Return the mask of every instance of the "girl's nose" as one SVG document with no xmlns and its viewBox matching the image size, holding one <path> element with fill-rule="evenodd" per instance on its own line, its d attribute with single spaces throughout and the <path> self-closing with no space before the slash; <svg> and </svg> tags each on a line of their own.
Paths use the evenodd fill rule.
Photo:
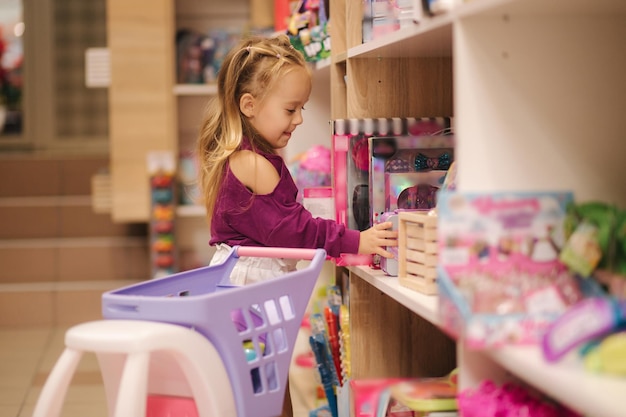
<svg viewBox="0 0 626 417">
<path fill-rule="evenodd" d="M 302 110 L 298 110 L 295 114 L 293 120 L 293 124 L 295 125 L 299 125 L 303 123 L 303 119 Z"/>
</svg>

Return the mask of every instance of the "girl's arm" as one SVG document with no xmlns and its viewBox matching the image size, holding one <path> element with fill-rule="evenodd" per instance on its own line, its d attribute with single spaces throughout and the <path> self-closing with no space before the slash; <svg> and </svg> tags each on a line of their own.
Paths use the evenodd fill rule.
<svg viewBox="0 0 626 417">
<path fill-rule="evenodd" d="M 397 246 L 397 232 L 389 230 L 392 226 L 391 222 L 378 224 L 359 233 L 358 244 L 355 240 L 357 231 L 347 230 L 342 226 L 331 220 L 315 219 L 299 204 L 284 206 L 271 199 L 262 198 L 273 192 L 280 180 L 279 175 L 272 163 L 264 157 L 252 151 L 242 150 L 234 153 L 229 160 L 231 170 L 237 179 L 260 198 L 259 204 L 265 208 L 255 212 L 258 221 L 254 228 L 240 232 L 268 246 L 283 246 L 324 247 L 331 256 L 338 256 L 339 251 L 363 254 L 377 254 L 389 258 L 393 256 L 385 247 L 390 246 Z M 266 217 L 271 212 L 279 215 Z"/>
</svg>

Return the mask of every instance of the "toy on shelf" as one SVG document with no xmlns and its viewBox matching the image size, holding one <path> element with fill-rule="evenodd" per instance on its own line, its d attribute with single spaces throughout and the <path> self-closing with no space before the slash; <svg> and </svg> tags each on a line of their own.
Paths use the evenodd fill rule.
<svg viewBox="0 0 626 417">
<path fill-rule="evenodd" d="M 565 236 L 567 240 L 559 259 L 572 270 L 582 276 L 592 277 L 607 287 L 612 295 L 619 298 L 626 299 L 626 211 L 608 203 L 596 201 L 591 201 L 577 204 L 572 203 L 568 206 L 565 222 Z"/>
<path fill-rule="evenodd" d="M 416 122 L 405 136 L 377 137 L 369 137 L 369 183 L 371 224 L 379 223 L 381 214 L 398 209 L 417 209 L 426 210 L 436 207 L 436 193 L 443 185 L 447 172 L 454 160 L 454 137 L 451 133 L 448 119 L 424 119 Z"/>
<path fill-rule="evenodd" d="M 181 84 L 204 84 L 216 82 L 218 72 L 226 55 L 238 41 L 242 34 L 242 29 L 233 27 L 229 28 L 217 28 L 205 33 L 183 28 L 176 33 L 177 61 L 177 82 Z"/>
<path fill-rule="evenodd" d="M 301 154 L 296 156 L 293 161 L 289 166 L 290 171 L 298 188 L 297 201 L 302 201 L 305 188 L 322 187 L 331 187 L 331 152 L 329 148 L 321 145 L 316 145 Z"/>
<path fill-rule="evenodd" d="M 609 297 L 590 297 L 575 304 L 553 322 L 547 329 L 543 336 L 541 345 L 544 356 L 548 361 L 554 362 L 559 360 L 569 352 L 584 343 L 590 342 L 607 336 L 618 331 L 626 325 L 626 300 L 618 301 Z M 622 344 L 622 353 L 626 358 L 626 345 Z"/>
<path fill-rule="evenodd" d="M 150 234 L 151 250 L 152 276 L 157 277 L 172 274 L 178 270 L 175 240 L 175 213 L 177 202 L 177 183 L 175 179 L 176 167 L 173 156 L 170 152 L 162 152 L 156 151 L 148 154 L 147 158 L 148 170 L 150 178 L 151 202 Z"/>
<path fill-rule="evenodd" d="M 477 388 L 464 390 L 458 393 L 458 402 L 459 410 L 464 417 L 482 417 L 488 415 L 492 416 L 515 417 L 522 415 L 530 417 L 581 417 L 579 414 L 563 406 L 546 399 L 518 384 L 508 383 L 500 386 L 488 380 L 480 383 Z"/>
<path fill-rule="evenodd" d="M 336 216 L 337 221 L 353 229 L 365 230 L 373 225 L 382 213 L 399 208 L 417 208 L 414 206 L 425 204 L 434 204 L 434 187 L 439 187 L 444 180 L 445 172 L 443 165 L 434 169 L 430 157 L 447 159 L 442 153 L 447 153 L 449 158 L 453 158 L 453 138 L 450 134 L 451 119 L 447 117 L 435 118 L 412 118 L 347 119 L 338 119 L 333 122 L 333 143 L 332 143 Z M 428 161 L 422 161 L 422 154 Z"/>
<path fill-rule="evenodd" d="M 589 372 L 611 374 L 622 377 L 626 377 L 626 330 L 621 330 L 610 334 L 599 340 L 592 342 L 582 350 L 584 366 Z"/>
<path fill-rule="evenodd" d="M 350 380 L 352 409 L 355 416 L 366 417 L 396 417 L 425 416 L 432 412 L 456 411 L 458 407 L 456 398 L 457 392 L 457 385 L 456 370 L 453 370 L 450 374 L 442 377 L 422 377 L 370 378 Z"/>
<path fill-rule="evenodd" d="M 312 62 L 317 62 L 330 57 L 331 49 L 331 42 L 328 27 L 328 21 L 326 11 L 326 5 L 324 0 L 299 0 L 294 12 L 289 19 L 287 34 L 290 38 L 291 44 L 302 53 L 307 61 Z"/>
<path fill-rule="evenodd" d="M 387 390 L 383 392 L 382 399 L 376 417 L 428 416 L 438 412 L 454 412 L 458 410 L 457 397 L 457 371 L 453 370 L 449 375 L 437 378 L 415 378 L 395 383 L 390 386 Z M 406 414 L 407 410 L 413 412 L 413 414 Z"/>
<path fill-rule="evenodd" d="M 443 327 L 455 336 L 463 335 L 467 346 L 475 348 L 504 345 L 508 343 L 527 344 L 539 343 L 549 324 L 575 304 L 587 297 L 604 294 L 594 281 L 583 279 L 569 272 L 559 260 L 559 252 L 564 243 L 563 226 L 566 208 L 574 199 L 570 192 L 538 192 L 466 193 L 441 191 L 439 195 L 438 210 L 438 239 L 439 259 L 437 283 L 440 294 L 439 310 Z"/>
<path fill-rule="evenodd" d="M 378 38 L 392 32 L 414 25 L 413 18 L 413 12 L 414 4 L 413 0 L 364 0 L 363 5 L 362 36 L 362 42 L 365 43 Z"/>
</svg>

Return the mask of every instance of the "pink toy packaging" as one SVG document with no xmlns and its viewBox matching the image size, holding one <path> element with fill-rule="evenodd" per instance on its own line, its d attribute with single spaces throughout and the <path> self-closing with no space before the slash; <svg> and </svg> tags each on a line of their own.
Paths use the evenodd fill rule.
<svg viewBox="0 0 626 417">
<path fill-rule="evenodd" d="M 333 187 L 335 191 L 336 221 L 353 229 L 365 230 L 373 225 L 372 184 L 376 187 L 376 209 L 379 216 L 384 210 L 387 199 L 390 210 L 397 208 L 399 195 L 404 189 L 399 189 L 409 181 L 414 185 L 425 184 L 415 193 L 406 192 L 402 197 L 405 205 L 416 205 L 418 195 L 433 203 L 434 190 L 425 186 L 436 187 L 441 184 L 445 175 L 444 166 L 449 164 L 453 158 L 452 146 L 453 136 L 444 136 L 450 132 L 450 118 L 442 118 L 340 119 L 333 121 L 333 139 L 332 143 L 333 163 Z M 405 153 L 399 153 L 393 164 L 399 164 L 387 172 L 391 175 L 385 180 L 384 164 L 381 178 L 376 177 L 374 184 L 369 172 L 373 169 L 370 141 L 373 139 L 393 138 L 394 143 L 402 142 L 400 147 L 396 146 L 396 150 L 416 146 L 425 150 L 406 156 L 413 159 L 409 162 L 404 161 L 411 166 L 404 172 L 398 167 Z M 385 196 L 385 181 L 390 191 L 394 195 L 388 199 Z M 383 162 L 393 156 L 395 152 L 380 158 Z M 407 178 L 416 173 L 421 175 L 417 178 Z"/>
<path fill-rule="evenodd" d="M 349 382 L 352 395 L 351 394 L 352 401 L 351 408 L 355 417 L 376 417 L 379 404 L 382 400 L 381 396 L 390 386 L 396 383 L 411 380 L 408 378 L 382 378 L 378 379 L 354 379 Z"/>
<path fill-rule="evenodd" d="M 438 243 L 439 247 L 438 284 L 440 295 L 439 311 L 443 328 L 457 337 L 462 334 L 469 347 L 480 348 L 508 344 L 537 344 L 550 323 L 580 300 L 600 290 L 590 282 L 571 274 L 559 260 L 559 253 L 564 243 L 564 222 L 567 206 L 574 200 L 571 192 L 530 192 L 468 193 L 441 191 L 438 195 Z"/>
<path fill-rule="evenodd" d="M 433 208 L 436 204 L 436 193 L 442 186 L 448 170 L 454 159 L 454 137 L 450 132 L 448 119 L 444 119 L 426 135 L 414 136 L 373 137 L 369 139 L 370 164 L 369 181 L 371 224 L 379 223 L 381 214 L 398 209 L 420 209 L 425 210 Z"/>
<path fill-rule="evenodd" d="M 368 173 L 369 169 L 367 143 L 367 137 L 374 135 L 374 119 L 351 119 L 347 120 L 334 120 L 333 143 L 334 171 L 334 181 L 336 212 L 336 220 L 350 228 L 363 231 L 369 227 L 368 184 Z"/>
</svg>

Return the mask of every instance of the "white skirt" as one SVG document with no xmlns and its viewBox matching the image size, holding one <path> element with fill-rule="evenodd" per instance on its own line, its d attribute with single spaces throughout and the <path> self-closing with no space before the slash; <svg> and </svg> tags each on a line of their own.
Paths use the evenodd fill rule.
<svg viewBox="0 0 626 417">
<path fill-rule="evenodd" d="M 232 270 L 230 277 L 231 284 L 239 286 L 246 285 L 275 278 L 296 270 L 297 259 L 272 258 L 254 257 L 240 257 Z M 231 247 L 225 244 L 217 244 L 216 251 L 211 260 L 210 265 L 220 264 L 225 260 L 230 252 Z"/>
</svg>

